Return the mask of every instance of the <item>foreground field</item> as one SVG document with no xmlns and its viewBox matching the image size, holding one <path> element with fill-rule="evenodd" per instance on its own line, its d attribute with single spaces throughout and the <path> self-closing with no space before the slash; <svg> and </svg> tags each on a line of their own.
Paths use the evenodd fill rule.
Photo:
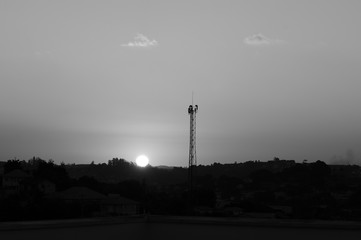
<svg viewBox="0 0 361 240">
<path fill-rule="evenodd" d="M 89 240 L 102 239 L 107 240 L 118 239 L 154 239 L 161 240 L 169 239 L 176 240 L 205 239 L 209 240 L 224 239 L 241 239 L 245 240 L 272 239 L 282 240 L 285 239 L 302 240 L 300 239 L 314 240 L 325 239 L 329 240 L 338 239 L 361 239 L 361 230 L 353 229 L 320 228 L 300 227 L 279 227 L 255 226 L 249 226 L 205 223 L 197 222 L 190 223 L 184 222 L 170 222 L 166 223 L 158 222 L 141 222 L 116 223 L 110 224 L 81 225 L 77 224 L 65 226 L 66 225 L 58 226 L 54 225 L 49 227 L 26 229 L 16 230 L 18 229 L 4 230 L 0 231 L 0 239 L 4 240 L 27 239 L 46 240 L 50 239 L 55 240 L 61 239 L 74 240 L 84 239 Z"/>
</svg>

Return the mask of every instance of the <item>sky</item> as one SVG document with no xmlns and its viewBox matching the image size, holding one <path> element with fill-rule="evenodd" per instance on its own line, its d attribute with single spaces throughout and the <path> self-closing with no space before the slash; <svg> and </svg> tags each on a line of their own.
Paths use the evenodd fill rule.
<svg viewBox="0 0 361 240">
<path fill-rule="evenodd" d="M 315 161 L 320 160 L 330 163 L 361 164 L 361 93 L 361 31 L 358 26 L 361 21 L 361 0 L 305 0 L 301 1 L 291 0 L 184 0 L 180 1 L 166 0 L 124 0 L 120 1 L 66 0 L 59 1 L 43 0 L 0 0 L 0 161 L 17 158 L 26 160 L 35 156 L 60 162 L 81 164 L 106 162 L 116 156 L 133 162 L 139 154 L 148 155 L 151 165 L 188 166 L 189 118 L 187 111 L 194 91 L 194 103 L 199 105 L 197 116 L 197 164 L 208 165 L 216 162 L 229 163 L 256 160 L 266 161 L 274 158 Z"/>
</svg>

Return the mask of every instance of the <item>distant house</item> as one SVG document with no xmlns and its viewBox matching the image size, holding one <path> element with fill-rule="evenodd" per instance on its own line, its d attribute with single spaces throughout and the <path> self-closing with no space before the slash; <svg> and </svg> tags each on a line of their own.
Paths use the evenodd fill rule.
<svg viewBox="0 0 361 240">
<path fill-rule="evenodd" d="M 64 209 L 67 214 L 73 217 L 77 217 L 94 216 L 99 215 L 100 211 L 101 201 L 106 198 L 106 196 L 93 190 L 86 187 L 72 187 L 63 191 L 62 191 L 47 195 L 45 197 L 50 203 L 51 205 L 56 206 L 60 204 Z"/>
<path fill-rule="evenodd" d="M 269 207 L 275 212 L 277 217 L 287 217 L 291 216 L 291 215 L 293 212 L 293 207 L 289 206 L 281 205 L 273 205 Z"/>
<path fill-rule="evenodd" d="M 37 188 L 41 193 L 46 195 L 51 194 L 56 192 L 56 187 L 54 183 L 50 181 L 46 180 L 42 180 L 37 183 Z"/>
<path fill-rule="evenodd" d="M 118 196 L 109 196 L 101 201 L 101 213 L 104 215 L 132 215 L 141 214 L 142 212 L 141 206 L 140 203 L 130 199 Z"/>
<path fill-rule="evenodd" d="M 0 161 L 0 195 L 2 192 L 3 183 L 2 185 L 3 180 L 4 170 L 4 166 L 6 162 L 4 162 Z"/>
<path fill-rule="evenodd" d="M 236 217 L 241 216 L 243 213 L 243 209 L 239 207 L 227 207 L 223 209 L 223 213 L 225 216 L 229 216 Z"/>
<path fill-rule="evenodd" d="M 4 173 L 4 167 L 6 163 L 7 162 L 4 162 L 0 161 L 0 175 L 1 179 Z"/>
<path fill-rule="evenodd" d="M 105 216 L 128 215 L 133 215 L 141 213 L 141 206 L 138 202 L 116 195 L 107 196 L 86 187 L 72 187 L 64 191 L 52 193 L 45 198 L 52 200 L 62 201 L 69 204 L 79 204 L 85 208 L 87 208 L 83 206 L 92 206 L 92 214 L 98 216 Z"/>
<path fill-rule="evenodd" d="M 24 185 L 24 181 L 32 177 L 28 174 L 22 170 L 18 169 L 16 169 L 4 175 L 3 174 L 2 184 L 5 195 L 19 194 L 23 189 Z"/>
<path fill-rule="evenodd" d="M 106 198 L 106 196 L 93 190 L 86 187 L 72 187 L 70 188 L 60 192 L 56 192 L 52 194 L 47 197 L 48 199 L 52 199 L 63 200 L 67 202 L 76 202 L 80 201 L 85 202 L 96 202 L 100 203 L 100 201 Z"/>
<path fill-rule="evenodd" d="M 194 208 L 194 211 L 196 215 L 203 216 L 209 216 L 214 214 L 214 209 L 210 207 L 204 206 L 198 206 Z"/>
</svg>

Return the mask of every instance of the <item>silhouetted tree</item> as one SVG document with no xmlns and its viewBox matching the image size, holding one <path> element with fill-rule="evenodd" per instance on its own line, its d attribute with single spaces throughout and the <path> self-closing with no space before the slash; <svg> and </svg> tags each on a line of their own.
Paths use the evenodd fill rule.
<svg viewBox="0 0 361 240">
<path fill-rule="evenodd" d="M 38 159 L 38 166 L 34 173 L 34 176 L 39 179 L 44 179 L 54 182 L 59 191 L 66 188 L 69 187 L 70 179 L 67 172 L 64 167 L 56 165 L 53 161 L 48 160 L 50 161 L 46 162 L 45 160 Z"/>
<path fill-rule="evenodd" d="M 8 160 L 4 165 L 4 172 L 5 174 L 17 169 L 22 169 L 22 162 L 18 159 L 14 159 L 12 160 Z"/>
</svg>

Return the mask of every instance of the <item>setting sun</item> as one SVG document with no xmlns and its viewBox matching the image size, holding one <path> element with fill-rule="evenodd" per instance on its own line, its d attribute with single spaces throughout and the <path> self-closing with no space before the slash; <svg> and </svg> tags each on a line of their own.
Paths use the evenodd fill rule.
<svg viewBox="0 0 361 240">
<path fill-rule="evenodd" d="M 136 160 L 136 164 L 140 167 L 145 167 L 149 164 L 149 160 L 147 156 L 145 155 L 141 155 L 137 157 Z"/>
</svg>

